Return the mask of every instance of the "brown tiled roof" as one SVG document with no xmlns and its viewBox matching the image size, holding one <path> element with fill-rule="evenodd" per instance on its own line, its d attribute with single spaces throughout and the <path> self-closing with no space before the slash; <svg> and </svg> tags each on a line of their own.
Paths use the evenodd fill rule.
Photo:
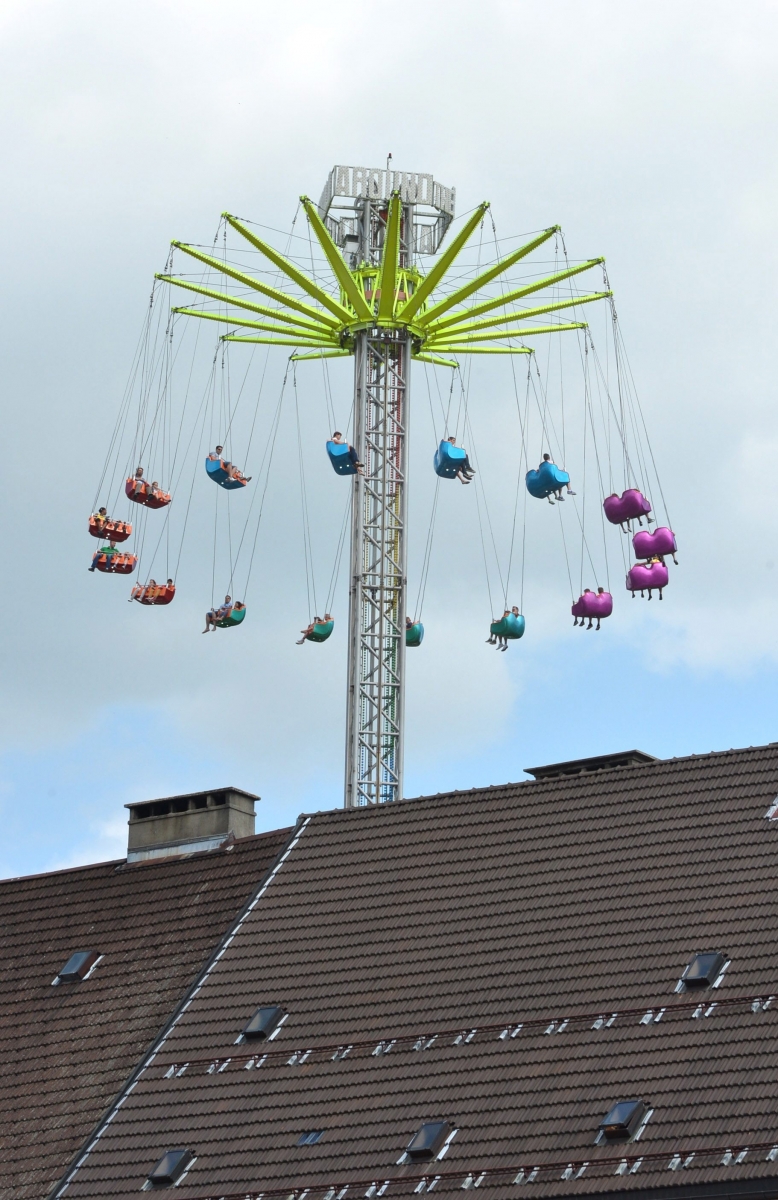
<svg viewBox="0 0 778 1200">
<path fill-rule="evenodd" d="M 187 1147 L 198 1157 L 175 1194 L 180 1198 L 296 1194 L 297 1200 L 349 1200 L 381 1193 L 387 1200 L 416 1192 L 425 1174 L 441 1194 L 477 1184 L 491 1200 L 629 1190 L 660 1195 L 778 1192 L 778 999 L 762 1007 L 778 990 L 778 826 L 764 817 L 778 790 L 778 745 L 404 802 L 379 808 L 318 813 L 299 828 L 296 844 L 113 1119 L 87 1153 L 64 1193 L 68 1200 L 136 1194 L 158 1157 L 168 1148 Z M 654 1111 L 638 1143 L 594 1145 L 598 1125 L 613 1101 L 642 1097 Z M 397 1162 L 421 1122 L 448 1119 L 458 1130 L 443 1161 L 421 1166 Z M 719 989 L 693 995 L 676 993 L 676 982 L 695 951 L 722 950 L 730 963 Z M 259 1048 L 235 1043 L 244 1023 L 260 1003 L 279 1003 L 290 1013 L 276 1040 Z M 301 1133 L 324 1129 L 319 1144 L 297 1147 Z"/>
<path fill-rule="evenodd" d="M 279 852 L 288 830 L 236 841 L 232 849 L 132 866 L 121 861 L 0 882 L 0 1062 L 3 1082 L 0 1091 L 0 1196 L 5 1200 L 36 1200 L 49 1192 L 209 958 Z M 52 986 L 52 981 L 74 951 L 91 949 L 105 955 L 87 981 Z"/>
</svg>

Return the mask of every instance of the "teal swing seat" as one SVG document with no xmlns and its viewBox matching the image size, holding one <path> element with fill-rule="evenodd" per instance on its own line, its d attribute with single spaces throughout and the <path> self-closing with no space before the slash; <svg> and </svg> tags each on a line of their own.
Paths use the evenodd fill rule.
<svg viewBox="0 0 778 1200">
<path fill-rule="evenodd" d="M 490 625 L 490 633 L 496 636 L 502 637 L 511 640 L 516 640 L 522 637 L 525 631 L 525 619 L 523 615 L 517 615 L 510 613 L 498 621 L 494 622 Z"/>
<path fill-rule="evenodd" d="M 421 622 L 418 622 L 406 627 L 406 647 L 417 647 L 421 645 L 424 635 L 424 627 Z"/>
<path fill-rule="evenodd" d="M 318 643 L 326 641 L 332 635 L 334 624 L 334 620 L 327 620 L 329 621 L 314 624 L 313 630 L 307 636 L 307 640 Z"/>
</svg>

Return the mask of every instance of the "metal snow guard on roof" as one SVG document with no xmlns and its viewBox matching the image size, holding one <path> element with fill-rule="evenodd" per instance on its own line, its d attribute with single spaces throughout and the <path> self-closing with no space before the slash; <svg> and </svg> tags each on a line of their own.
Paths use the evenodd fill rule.
<svg viewBox="0 0 778 1200">
<path fill-rule="evenodd" d="M 574 760 L 532 768 L 524 768 L 525 772 L 538 780 L 585 774 L 603 770 L 644 764 L 659 761 L 656 757 L 638 750 L 630 750 L 624 752 Z"/>
</svg>

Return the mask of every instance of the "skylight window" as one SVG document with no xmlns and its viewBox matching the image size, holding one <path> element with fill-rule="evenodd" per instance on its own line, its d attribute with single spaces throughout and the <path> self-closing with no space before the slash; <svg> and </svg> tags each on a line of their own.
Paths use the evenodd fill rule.
<svg viewBox="0 0 778 1200">
<path fill-rule="evenodd" d="M 173 1186 L 190 1166 L 194 1160 L 194 1156 L 189 1149 L 170 1149 L 162 1156 L 148 1176 L 148 1184 L 153 1188 Z"/>
<path fill-rule="evenodd" d="M 697 954 L 692 960 L 682 978 L 682 981 L 686 989 L 703 988 L 713 985 L 720 975 L 726 961 L 726 956 L 719 952 L 707 952 Z"/>
<path fill-rule="evenodd" d="M 323 1130 L 314 1130 L 302 1134 L 298 1140 L 297 1146 L 317 1144 L 322 1139 L 324 1132 Z"/>
<path fill-rule="evenodd" d="M 67 962 L 59 972 L 56 978 L 56 982 L 73 982 L 85 979 L 101 957 L 100 952 L 93 950 L 74 952 Z"/>
<path fill-rule="evenodd" d="M 640 1098 L 616 1102 L 599 1125 L 600 1135 L 607 1141 L 628 1141 L 636 1132 L 647 1109 L 646 1105 Z"/>
<path fill-rule="evenodd" d="M 434 1158 L 441 1149 L 451 1130 L 451 1125 L 447 1120 L 423 1124 L 414 1136 L 406 1149 L 406 1155 L 412 1161 L 428 1161 Z"/>
<path fill-rule="evenodd" d="M 260 1006 L 253 1015 L 242 1031 L 242 1036 L 248 1040 L 266 1040 L 272 1037 L 285 1019 L 287 1015 L 280 1006 L 274 1005 L 272 1006 Z"/>
</svg>

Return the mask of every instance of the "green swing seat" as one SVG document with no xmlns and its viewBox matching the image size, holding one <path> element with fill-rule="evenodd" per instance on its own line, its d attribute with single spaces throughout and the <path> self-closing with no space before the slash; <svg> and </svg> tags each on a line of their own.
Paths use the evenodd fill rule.
<svg viewBox="0 0 778 1200">
<path fill-rule="evenodd" d="M 233 608 L 227 617 L 217 621 L 216 624 L 219 628 L 230 628 L 239 625 L 245 617 L 247 610 L 245 604 L 240 608 Z"/>
<path fill-rule="evenodd" d="M 333 632 L 334 620 L 330 620 L 325 622 L 315 624 L 311 633 L 307 635 L 307 640 L 318 643 L 326 641 Z"/>
<path fill-rule="evenodd" d="M 424 634 L 424 628 L 420 621 L 406 627 L 406 647 L 417 647 L 421 645 Z"/>
<path fill-rule="evenodd" d="M 511 613 L 490 625 L 490 630 L 491 634 L 513 640 L 521 638 L 525 631 L 525 619 L 523 615 L 516 615 Z"/>
</svg>

